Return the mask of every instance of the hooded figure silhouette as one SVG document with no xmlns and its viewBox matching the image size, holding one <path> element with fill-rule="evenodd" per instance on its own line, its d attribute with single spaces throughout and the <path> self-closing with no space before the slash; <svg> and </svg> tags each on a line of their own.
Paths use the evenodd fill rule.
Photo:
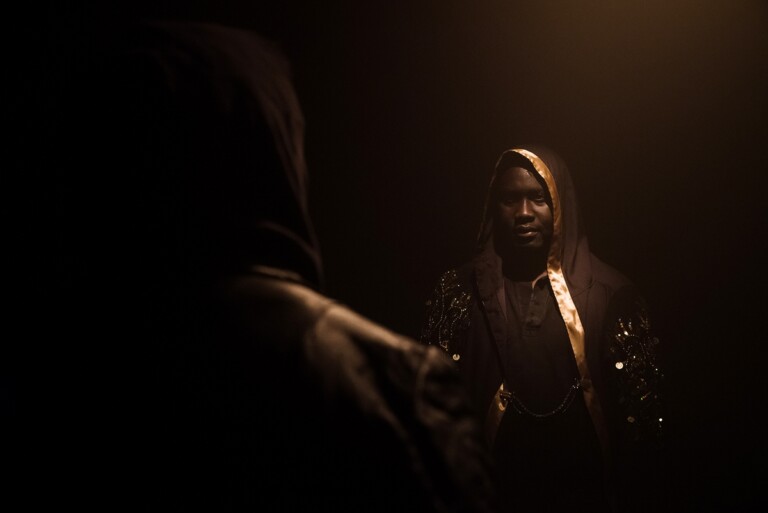
<svg viewBox="0 0 768 513">
<path fill-rule="evenodd" d="M 93 430 L 78 433 L 80 459 L 88 457 L 111 493 L 104 501 L 163 511 L 190 510 L 238 511 L 266 507 L 290 511 L 491 511 L 492 504 L 488 459 L 457 372 L 441 352 L 386 330 L 322 294 L 322 265 L 307 206 L 307 174 L 303 150 L 303 119 L 285 60 L 273 44 L 248 31 L 207 23 L 165 21 L 130 24 L 105 30 L 69 89 L 72 108 L 61 118 L 62 128 L 75 116 L 85 131 L 60 131 L 66 172 L 60 174 L 55 219 L 58 237 L 59 329 L 76 337 L 83 357 L 75 367 L 84 379 L 77 395 L 84 415 L 100 417 Z"/>
</svg>

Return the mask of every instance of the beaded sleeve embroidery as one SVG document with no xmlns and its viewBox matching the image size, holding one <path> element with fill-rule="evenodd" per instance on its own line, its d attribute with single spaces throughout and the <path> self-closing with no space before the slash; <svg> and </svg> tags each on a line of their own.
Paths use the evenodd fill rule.
<svg viewBox="0 0 768 513">
<path fill-rule="evenodd" d="M 657 439 L 661 437 L 663 420 L 662 411 L 661 385 L 664 377 L 657 364 L 657 347 L 660 341 L 652 334 L 647 309 L 639 299 L 635 304 L 635 311 L 627 315 L 619 316 L 609 334 L 609 350 L 614 363 L 613 372 L 619 385 L 619 403 L 624 414 L 630 440 L 636 441 Z"/>
<path fill-rule="evenodd" d="M 426 321 L 419 340 L 423 343 L 439 346 L 448 353 L 458 353 L 460 333 L 468 327 L 469 321 L 469 309 L 472 299 L 471 294 L 464 290 L 458 279 L 457 270 L 450 270 L 441 276 L 430 300 L 426 301 L 427 311 Z"/>
</svg>

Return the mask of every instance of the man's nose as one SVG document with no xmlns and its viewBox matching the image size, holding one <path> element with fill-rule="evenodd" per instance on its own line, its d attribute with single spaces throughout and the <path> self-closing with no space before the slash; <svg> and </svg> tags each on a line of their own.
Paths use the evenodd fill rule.
<svg viewBox="0 0 768 513">
<path fill-rule="evenodd" d="M 524 199 L 518 203 L 518 207 L 516 211 L 516 217 L 521 218 L 533 218 L 533 213 L 532 206 L 530 200 Z"/>
</svg>

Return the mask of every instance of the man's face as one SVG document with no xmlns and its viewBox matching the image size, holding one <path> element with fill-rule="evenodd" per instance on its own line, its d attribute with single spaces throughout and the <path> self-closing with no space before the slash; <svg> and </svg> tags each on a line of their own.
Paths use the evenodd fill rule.
<svg viewBox="0 0 768 513">
<path fill-rule="evenodd" d="M 536 250 L 548 247 L 551 240 L 553 229 L 553 219 L 552 212 L 549 202 L 549 195 L 536 178 L 533 173 L 521 167 L 512 167 L 503 171 L 497 176 L 495 191 L 495 223 L 497 234 L 503 238 L 505 243 L 511 244 L 515 248 Z"/>
</svg>

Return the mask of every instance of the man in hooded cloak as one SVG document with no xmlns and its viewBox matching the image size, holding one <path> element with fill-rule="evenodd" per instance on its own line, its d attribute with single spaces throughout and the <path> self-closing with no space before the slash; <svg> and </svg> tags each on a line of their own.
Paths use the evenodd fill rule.
<svg viewBox="0 0 768 513">
<path fill-rule="evenodd" d="M 646 305 L 637 288 L 624 276 L 592 255 L 578 211 L 574 187 L 565 163 L 553 151 L 539 146 L 506 150 L 499 159 L 489 186 L 475 257 L 471 261 L 442 275 L 429 302 L 420 341 L 442 348 L 459 367 L 493 456 L 500 501 L 511 511 L 634 511 L 649 507 L 651 475 L 659 470 L 650 456 L 660 445 L 663 421 L 660 388 L 662 375 L 657 363 L 657 339 L 652 332 Z"/>
</svg>

